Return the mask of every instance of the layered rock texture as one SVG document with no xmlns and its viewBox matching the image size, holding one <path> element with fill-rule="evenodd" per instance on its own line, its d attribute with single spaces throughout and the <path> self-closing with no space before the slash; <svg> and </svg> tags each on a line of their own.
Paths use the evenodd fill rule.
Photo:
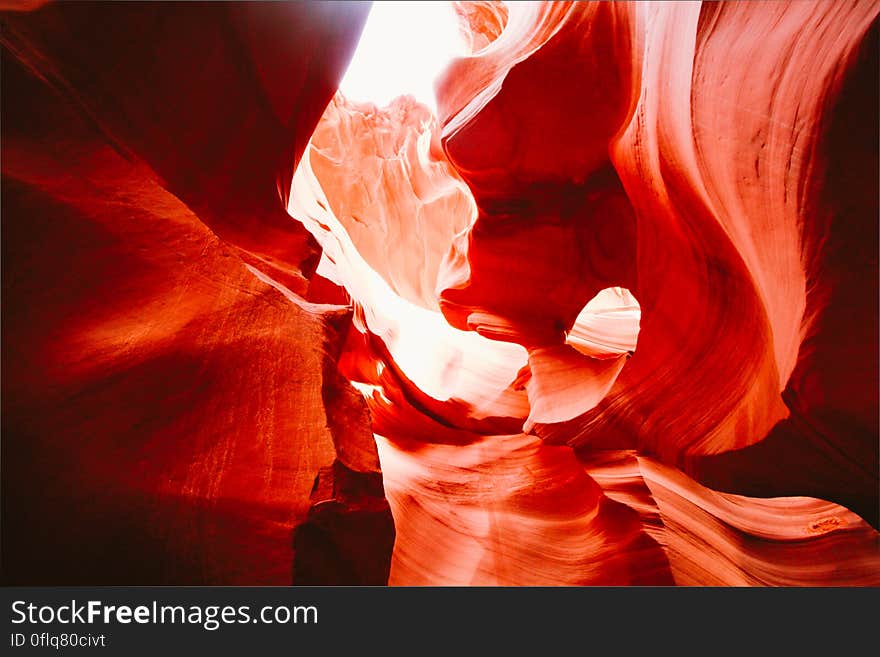
<svg viewBox="0 0 880 657">
<path fill-rule="evenodd" d="M 437 84 L 438 115 L 406 95 L 381 108 L 335 92 L 370 7 L 359 3 L 38 4 L 2 13 L 3 580 L 18 584 L 119 583 L 489 585 L 879 585 L 878 531 L 878 5 L 871 1 L 765 3 L 454 3 L 471 55 L 452 61 Z"/>
</svg>

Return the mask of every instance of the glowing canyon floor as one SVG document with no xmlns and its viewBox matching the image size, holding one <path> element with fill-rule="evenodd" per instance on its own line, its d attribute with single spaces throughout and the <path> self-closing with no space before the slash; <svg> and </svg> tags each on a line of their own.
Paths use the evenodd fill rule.
<svg viewBox="0 0 880 657">
<path fill-rule="evenodd" d="M 763 2 L 145 3 L 2 2 L 2 555 L 6 584 L 720 585 L 880 586 L 878 408 L 878 13 L 876 0 Z"/>
</svg>

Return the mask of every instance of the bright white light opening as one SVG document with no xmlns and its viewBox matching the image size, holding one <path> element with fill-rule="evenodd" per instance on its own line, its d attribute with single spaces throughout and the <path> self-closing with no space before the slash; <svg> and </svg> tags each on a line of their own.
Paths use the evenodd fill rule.
<svg viewBox="0 0 880 657">
<path fill-rule="evenodd" d="M 450 2 L 390 2 L 380 1 L 373 4 L 360 40 L 349 67 L 339 87 L 341 92 L 350 100 L 372 102 L 381 108 L 400 95 L 409 94 L 436 111 L 436 102 L 433 89 L 434 80 L 453 58 L 467 54 L 466 43 L 460 32 L 454 10 Z"/>
</svg>

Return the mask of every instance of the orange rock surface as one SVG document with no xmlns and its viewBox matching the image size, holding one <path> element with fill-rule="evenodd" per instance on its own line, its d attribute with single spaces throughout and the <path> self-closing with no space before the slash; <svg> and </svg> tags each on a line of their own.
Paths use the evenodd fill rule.
<svg viewBox="0 0 880 657">
<path fill-rule="evenodd" d="M 827 1 L 805 3 L 453 3 L 471 53 L 452 62 L 437 83 L 438 114 L 406 95 L 381 108 L 335 91 L 368 12 L 361 3 L 178 5 L 159 11 L 140 4 L 53 5 L 3 13 L 3 578 L 12 583 L 155 583 L 473 585 L 878 585 L 878 164 L 877 4 Z"/>
</svg>

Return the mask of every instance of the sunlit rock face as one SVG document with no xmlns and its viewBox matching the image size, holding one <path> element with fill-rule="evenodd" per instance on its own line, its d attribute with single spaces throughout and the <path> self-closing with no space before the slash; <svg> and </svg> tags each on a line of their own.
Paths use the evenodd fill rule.
<svg viewBox="0 0 880 657">
<path fill-rule="evenodd" d="M 335 91 L 367 15 L 361 3 L 182 5 L 160 11 L 141 5 L 52 5 L 3 15 L 3 576 L 13 583 L 156 583 L 474 585 L 878 585 L 877 232 L 878 94 L 876 2 L 819 3 L 452 3 L 469 55 L 453 60 L 436 84 L 438 113 L 405 94 L 383 107 Z"/>
<path fill-rule="evenodd" d="M 453 238 L 469 226 L 473 203 L 470 193 L 440 151 L 435 119 L 429 109 L 408 96 L 401 97 L 382 110 L 373 105 L 352 103 L 338 94 L 326 110 L 311 139 L 309 162 L 324 191 L 330 210 L 357 246 L 357 250 L 368 266 L 382 277 L 396 295 L 416 305 L 433 310 L 439 309 L 436 294 L 437 272 Z"/>
</svg>

